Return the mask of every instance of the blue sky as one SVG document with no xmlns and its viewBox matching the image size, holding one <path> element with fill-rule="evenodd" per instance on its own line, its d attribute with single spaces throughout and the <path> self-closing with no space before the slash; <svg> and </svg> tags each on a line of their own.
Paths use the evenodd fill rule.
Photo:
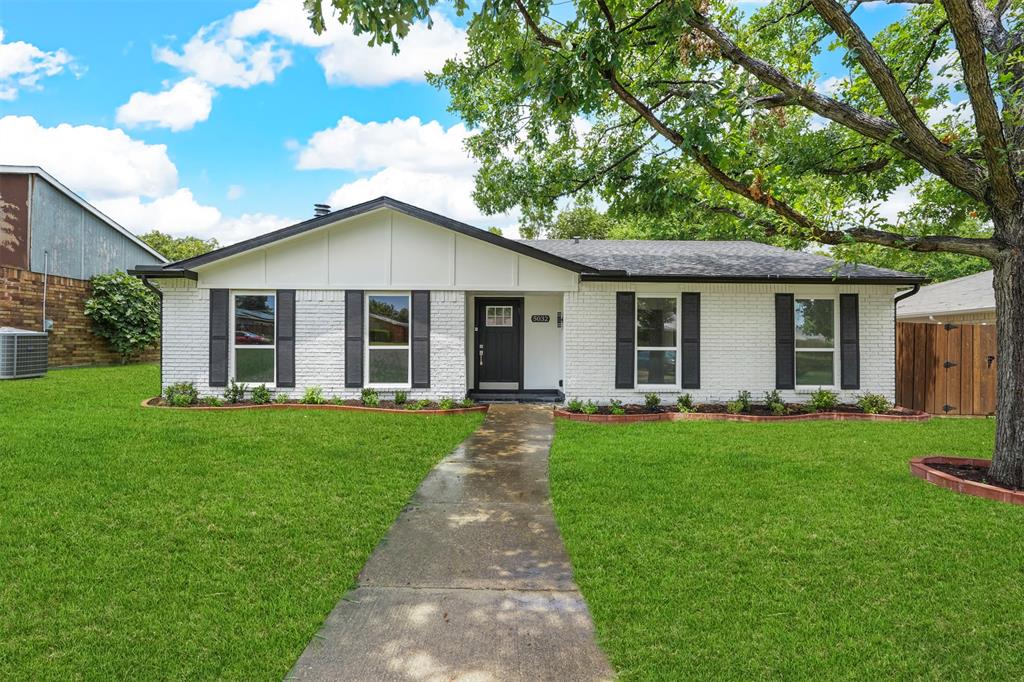
<svg viewBox="0 0 1024 682">
<path fill-rule="evenodd" d="M 515 215 L 482 217 L 469 196 L 475 166 L 461 148 L 467 131 L 447 110 L 448 96 L 423 82 L 423 69 L 436 69 L 465 43 L 459 19 L 438 14 L 433 32 L 417 26 L 396 58 L 385 48 L 370 49 L 335 23 L 322 38 L 309 31 L 299 0 L 156 2 L 44 2 L 40 0 L 1 0 L 0 19 L 0 163 L 40 165 L 130 229 L 216 236 L 225 244 L 308 217 L 315 202 L 326 201 L 338 207 L 385 193 L 481 226 L 497 224 L 514 234 Z M 872 32 L 898 10 L 876 6 L 862 14 Z M 826 77 L 838 67 L 837 53 L 820 60 Z"/>
</svg>

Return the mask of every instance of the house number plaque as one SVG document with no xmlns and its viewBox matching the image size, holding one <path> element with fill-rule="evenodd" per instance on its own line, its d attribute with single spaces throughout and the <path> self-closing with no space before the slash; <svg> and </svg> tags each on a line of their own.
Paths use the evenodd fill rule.
<svg viewBox="0 0 1024 682">
<path fill-rule="evenodd" d="M 538 323 L 546 323 L 550 322 L 550 315 L 531 315 L 531 322 Z"/>
</svg>

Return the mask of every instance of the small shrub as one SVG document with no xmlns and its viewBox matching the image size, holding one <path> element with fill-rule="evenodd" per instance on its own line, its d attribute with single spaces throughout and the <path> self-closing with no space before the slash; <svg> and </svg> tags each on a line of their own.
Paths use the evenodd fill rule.
<svg viewBox="0 0 1024 682">
<path fill-rule="evenodd" d="M 866 414 L 878 414 L 888 412 L 893 406 L 884 395 L 878 394 L 866 393 L 858 397 L 856 405 Z"/>
<path fill-rule="evenodd" d="M 270 403 L 272 398 L 271 393 L 265 384 L 262 384 L 253 388 L 251 392 L 251 399 L 254 404 L 265 404 Z"/>
<path fill-rule="evenodd" d="M 765 392 L 764 401 L 765 405 L 774 415 L 779 416 L 786 413 L 786 407 L 781 398 L 778 390 L 773 390 Z"/>
<path fill-rule="evenodd" d="M 726 404 L 727 411 L 732 414 L 739 414 L 748 412 L 751 405 L 751 395 L 749 391 L 741 390 L 738 394 L 736 400 L 728 401 Z"/>
<path fill-rule="evenodd" d="M 661 402 L 660 396 L 656 393 L 646 393 L 644 397 L 646 407 L 651 410 L 655 410 L 660 406 Z"/>
<path fill-rule="evenodd" d="M 375 389 L 369 388 L 364 388 L 361 392 L 361 402 L 363 406 L 370 407 L 378 407 L 380 402 L 379 395 Z"/>
<path fill-rule="evenodd" d="M 418 401 L 411 401 L 413 402 L 408 402 L 404 404 L 404 409 L 412 411 L 419 410 L 420 408 Z"/>
<path fill-rule="evenodd" d="M 328 402 L 333 405 L 342 405 L 344 404 L 344 400 L 340 397 L 335 397 L 331 398 Z"/>
<path fill-rule="evenodd" d="M 201 404 L 208 407 L 219 407 L 223 406 L 223 402 L 221 399 L 214 396 L 207 396 L 200 400 Z"/>
<path fill-rule="evenodd" d="M 305 390 L 304 394 L 301 400 L 302 404 L 320 405 L 326 403 L 321 386 L 311 386 Z"/>
<path fill-rule="evenodd" d="M 431 405 L 431 401 L 426 399 L 422 399 L 417 402 L 419 409 L 428 409 Z"/>
<path fill-rule="evenodd" d="M 826 411 L 834 409 L 838 404 L 838 397 L 837 393 L 821 388 L 811 394 L 809 405 L 816 411 Z"/>
<path fill-rule="evenodd" d="M 621 400 L 612 399 L 609 403 L 609 409 L 611 414 L 616 415 L 621 415 L 625 414 L 625 410 L 622 404 Z"/>
<path fill-rule="evenodd" d="M 397 390 L 394 395 L 394 401 L 395 405 L 403 405 L 407 402 L 408 396 L 407 392 L 403 390 Z"/>
<path fill-rule="evenodd" d="M 288 402 L 289 398 L 286 394 L 279 394 L 275 396 L 274 401 L 277 404 L 283 404 Z"/>
<path fill-rule="evenodd" d="M 695 412 L 696 410 L 691 394 L 686 393 L 679 396 L 677 400 L 677 406 L 680 413 L 688 413 Z"/>
<path fill-rule="evenodd" d="M 566 411 L 573 413 L 580 413 L 583 411 L 584 403 L 579 399 L 574 398 L 568 401 L 566 405 Z"/>
<path fill-rule="evenodd" d="M 590 415 L 598 413 L 598 407 L 592 400 L 588 400 L 582 407 L 582 413 Z"/>
<path fill-rule="evenodd" d="M 439 400 L 438 405 L 440 409 L 445 410 L 455 409 L 456 404 L 454 399 L 449 397 L 444 397 Z"/>
<path fill-rule="evenodd" d="M 466 397 L 461 401 L 460 406 L 463 408 L 469 408 L 473 407 L 475 403 L 473 399 L 468 397 Z"/>
<path fill-rule="evenodd" d="M 224 397 L 229 403 L 237 403 L 244 399 L 245 394 L 247 387 L 245 383 L 240 384 L 236 383 L 234 379 L 231 379 L 229 385 L 225 388 Z"/>
<path fill-rule="evenodd" d="M 176 407 L 185 407 L 196 403 L 198 399 L 198 392 L 193 383 L 187 382 L 172 384 L 166 388 L 164 396 L 167 402 Z"/>
</svg>

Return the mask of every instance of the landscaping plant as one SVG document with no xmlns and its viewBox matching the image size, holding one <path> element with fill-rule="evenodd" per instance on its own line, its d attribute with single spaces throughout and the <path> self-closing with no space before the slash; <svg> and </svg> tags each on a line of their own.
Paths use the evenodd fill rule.
<svg viewBox="0 0 1024 682">
<path fill-rule="evenodd" d="M 887 412 L 892 408 L 892 405 L 886 397 L 880 394 L 864 393 L 858 397 L 856 405 L 866 414 L 879 414 Z"/>
<path fill-rule="evenodd" d="M 781 398 L 778 390 L 773 390 L 765 392 L 764 401 L 766 406 L 774 415 L 779 416 L 784 415 L 787 410 L 785 405 Z"/>
<path fill-rule="evenodd" d="M 363 388 L 361 392 L 361 397 L 360 399 L 363 406 L 370 407 L 378 407 L 380 402 L 379 394 L 375 389 L 369 388 Z"/>
<path fill-rule="evenodd" d="M 566 411 L 573 413 L 582 413 L 584 405 L 582 401 L 577 398 L 573 398 L 566 402 Z"/>
<path fill-rule="evenodd" d="M 224 392 L 224 398 L 230 403 L 237 403 L 243 400 L 247 389 L 247 385 L 243 383 L 239 384 L 233 379 L 231 379 Z"/>
<path fill-rule="evenodd" d="M 622 415 L 626 413 L 621 400 L 611 399 L 609 402 L 609 410 L 611 414 L 616 415 Z"/>
<path fill-rule="evenodd" d="M 683 393 L 677 399 L 677 408 L 680 413 L 688 413 L 695 412 L 696 410 L 691 394 L 687 393 Z"/>
<path fill-rule="evenodd" d="M 306 389 L 301 400 L 302 404 L 321 405 L 326 403 L 321 386 L 311 386 Z"/>
<path fill-rule="evenodd" d="M 749 391 L 745 390 L 740 390 L 736 399 L 727 402 L 726 407 L 728 413 L 735 414 L 739 414 L 748 412 L 751 405 L 751 395 Z"/>
<path fill-rule="evenodd" d="M 397 390 L 394 394 L 394 404 L 398 406 L 404 405 L 407 401 L 408 396 L 406 391 L 402 390 Z"/>
<path fill-rule="evenodd" d="M 206 396 L 201 399 L 200 402 L 203 406 L 210 407 L 220 407 L 224 404 L 221 399 L 214 396 Z"/>
<path fill-rule="evenodd" d="M 475 403 L 473 399 L 467 396 L 461 401 L 460 406 L 463 408 L 469 408 L 473 407 Z"/>
<path fill-rule="evenodd" d="M 288 402 L 289 398 L 286 394 L 277 394 L 274 399 L 275 404 L 283 404 Z"/>
<path fill-rule="evenodd" d="M 660 396 L 656 393 L 651 392 L 644 395 L 645 402 L 645 406 L 650 410 L 657 410 L 661 404 L 661 400 Z"/>
<path fill-rule="evenodd" d="M 588 400 L 582 407 L 582 412 L 585 414 L 592 415 L 597 413 L 599 409 L 597 404 L 595 404 L 592 400 Z"/>
<path fill-rule="evenodd" d="M 126 362 L 157 342 L 160 336 L 160 305 L 158 297 L 138 279 L 118 270 L 111 274 L 94 276 L 90 281 L 90 295 L 84 304 L 84 313 L 92 322 L 93 331 L 105 339 L 119 355 L 122 362 Z"/>
<path fill-rule="evenodd" d="M 254 404 L 266 404 L 271 402 L 272 398 L 271 393 L 265 384 L 261 384 L 253 388 L 251 392 L 251 399 Z"/>
<path fill-rule="evenodd" d="M 438 403 L 438 407 L 443 410 L 447 410 L 454 409 L 456 404 L 454 399 L 449 397 L 442 397 Z"/>
<path fill-rule="evenodd" d="M 839 405 L 838 394 L 823 388 L 820 388 L 811 394 L 808 404 L 816 411 L 827 411 L 835 409 Z"/>
<path fill-rule="evenodd" d="M 198 399 L 198 392 L 193 383 L 187 382 L 182 382 L 167 386 L 164 395 L 166 401 L 173 406 L 178 407 L 183 407 L 195 404 Z"/>
</svg>

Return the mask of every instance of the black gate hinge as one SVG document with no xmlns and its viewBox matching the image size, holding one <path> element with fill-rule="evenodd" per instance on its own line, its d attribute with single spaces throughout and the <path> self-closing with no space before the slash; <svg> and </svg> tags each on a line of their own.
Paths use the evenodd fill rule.
<svg viewBox="0 0 1024 682">
<path fill-rule="evenodd" d="M 946 369 L 957 366 L 958 363 L 951 361 L 946 360 L 943 365 Z"/>
<path fill-rule="evenodd" d="M 948 413 L 948 412 L 956 410 L 955 406 L 944 404 L 942 408 L 944 412 Z"/>
</svg>

